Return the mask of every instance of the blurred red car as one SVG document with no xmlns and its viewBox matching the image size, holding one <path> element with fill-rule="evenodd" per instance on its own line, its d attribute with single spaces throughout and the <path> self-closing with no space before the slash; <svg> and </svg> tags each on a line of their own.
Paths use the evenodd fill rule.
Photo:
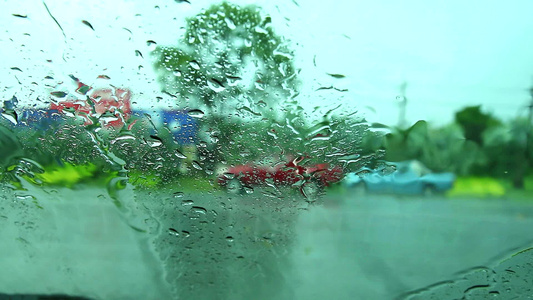
<svg viewBox="0 0 533 300">
<path fill-rule="evenodd" d="M 239 192 L 246 186 L 250 187 L 253 186 L 269 185 L 280 186 L 290 186 L 301 183 L 300 187 L 313 185 L 315 189 L 321 189 L 333 183 L 340 181 L 343 176 L 343 170 L 339 166 L 331 167 L 326 163 L 316 164 L 305 166 L 298 165 L 305 158 L 301 157 L 300 158 L 272 166 L 263 166 L 250 164 L 244 165 L 239 165 L 229 168 L 223 173 L 218 176 L 218 183 L 229 190 Z"/>
<path fill-rule="evenodd" d="M 110 127 L 119 128 L 123 126 L 125 122 L 124 121 L 131 115 L 131 106 L 130 101 L 131 95 L 131 91 L 127 89 L 113 88 L 104 88 L 100 89 L 96 89 L 90 96 L 90 98 L 94 103 L 94 112 L 92 107 L 86 99 L 80 100 L 70 100 L 60 101 L 56 103 L 51 103 L 50 110 L 55 110 L 61 113 L 75 113 L 84 118 L 84 125 L 89 125 L 93 123 L 89 117 L 90 116 L 105 116 L 105 118 L 100 118 L 100 119 L 105 127 Z"/>
</svg>

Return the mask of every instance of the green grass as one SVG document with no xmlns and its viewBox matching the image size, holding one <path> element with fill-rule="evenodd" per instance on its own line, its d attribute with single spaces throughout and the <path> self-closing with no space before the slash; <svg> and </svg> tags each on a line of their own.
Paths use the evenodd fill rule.
<svg viewBox="0 0 533 300">
<path fill-rule="evenodd" d="M 461 177 L 457 178 L 453 188 L 445 194 L 450 198 L 470 198 L 468 197 L 477 198 L 503 198 L 511 200 L 533 201 L 533 176 L 530 176 L 525 179 L 525 189 L 518 189 L 514 188 L 511 181 L 502 179 L 487 177 Z"/>
<path fill-rule="evenodd" d="M 171 184 L 177 188 L 178 188 L 183 192 L 208 192 L 218 190 L 221 188 L 216 184 L 215 180 L 207 178 L 201 177 L 200 178 L 186 177 L 183 176 L 178 178 Z"/>
<path fill-rule="evenodd" d="M 518 189 L 514 188 L 511 181 L 507 180 L 501 180 L 502 183 L 506 189 L 506 198 L 522 201 L 533 201 L 533 176 L 527 176 L 524 181 L 524 189 Z"/>
<path fill-rule="evenodd" d="M 456 179 L 456 180 L 452 189 L 447 192 L 447 196 L 452 198 L 457 197 L 500 197 L 506 194 L 506 189 L 504 185 L 498 180 L 494 178 L 488 177 L 460 177 Z"/>
<path fill-rule="evenodd" d="M 213 179 L 202 177 L 197 177 L 179 176 L 167 182 L 162 182 L 162 180 L 155 175 L 140 175 L 133 173 L 133 176 L 128 175 L 131 184 L 138 188 L 149 190 L 156 189 L 166 189 L 170 188 L 178 192 L 183 192 L 187 193 L 192 192 L 210 192 L 220 190 L 220 187 L 216 184 L 215 179 Z"/>
</svg>

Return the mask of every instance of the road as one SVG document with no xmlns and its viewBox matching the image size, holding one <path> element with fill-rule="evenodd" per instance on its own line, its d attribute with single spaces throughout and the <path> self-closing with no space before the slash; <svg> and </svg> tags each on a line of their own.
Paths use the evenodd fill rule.
<svg viewBox="0 0 533 300">
<path fill-rule="evenodd" d="M 337 206 L 316 207 L 300 215 L 296 228 L 298 242 L 294 249 L 294 267 L 298 272 L 302 285 L 297 291 L 297 299 L 386 299 L 392 299 L 410 291 L 420 289 L 438 282 L 462 278 L 457 274 L 479 266 L 492 267 L 519 250 L 530 247 L 533 241 L 531 230 L 533 223 L 533 206 L 504 200 L 450 200 L 442 198 L 399 198 L 382 196 L 359 199 L 346 198 Z"/>
<path fill-rule="evenodd" d="M 105 189 L 90 188 L 85 190 L 50 190 L 46 192 L 31 190 L 14 194 L 5 191 L 0 206 L 0 233 L 4 242 L 0 246 L 3 256 L 0 260 L 0 294 L 70 294 L 99 299 L 160 299 L 169 297 L 187 299 L 393 299 L 441 281 L 462 278 L 458 273 L 482 266 L 493 267 L 505 258 L 532 245 L 533 205 L 504 199 L 458 199 L 381 196 L 353 196 L 348 193 L 327 195 L 318 203 L 307 203 L 303 197 L 289 191 L 282 191 L 276 195 L 260 189 L 246 195 L 230 195 L 222 192 L 206 193 L 184 193 L 172 190 L 147 191 L 125 190 L 118 195 L 123 207 L 115 207 Z"/>
</svg>

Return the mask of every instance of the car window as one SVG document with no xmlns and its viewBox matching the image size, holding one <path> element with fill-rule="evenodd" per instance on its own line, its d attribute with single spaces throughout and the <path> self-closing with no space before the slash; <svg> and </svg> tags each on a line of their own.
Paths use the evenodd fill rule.
<svg viewBox="0 0 533 300">
<path fill-rule="evenodd" d="M 16 1 L 0 1 L 0 44 L 2 48 L 0 98 L 0 299 L 469 299 L 480 298 L 522 299 L 531 296 L 531 227 L 533 223 L 533 113 L 532 2 L 440 1 L 290 1 L 216 0 Z"/>
</svg>

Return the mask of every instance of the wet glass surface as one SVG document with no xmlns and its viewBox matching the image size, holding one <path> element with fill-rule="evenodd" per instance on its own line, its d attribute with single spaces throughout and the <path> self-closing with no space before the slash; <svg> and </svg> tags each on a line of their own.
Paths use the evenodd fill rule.
<svg viewBox="0 0 533 300">
<path fill-rule="evenodd" d="M 0 67 L 0 299 L 514 299 L 526 299 L 532 295 L 533 153 L 531 55 L 533 21 L 527 15 L 533 7 L 527 0 L 514 3 L 450 2 L 445 5 L 413 0 L 400 4 L 339 1 L 327 4 L 315 1 L 226 1 L 105 1 L 61 3 L 57 2 L 1 1 L 0 38 L 3 56 Z"/>
</svg>

